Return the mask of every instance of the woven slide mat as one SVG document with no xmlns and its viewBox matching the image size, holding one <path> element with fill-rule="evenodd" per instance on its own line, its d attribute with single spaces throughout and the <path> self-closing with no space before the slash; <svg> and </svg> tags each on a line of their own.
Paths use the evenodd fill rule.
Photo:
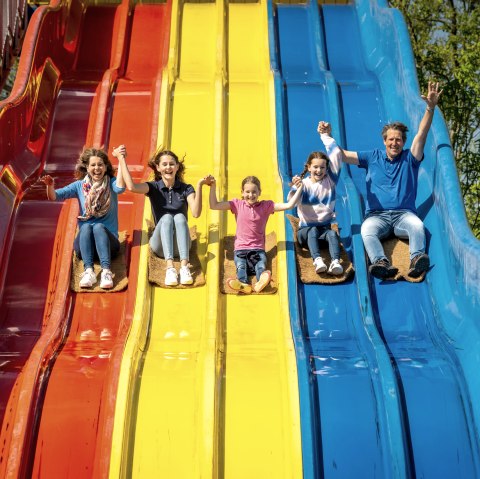
<svg viewBox="0 0 480 479">
<path fill-rule="evenodd" d="M 306 284 L 333 284 L 345 282 L 348 278 L 352 276 L 354 272 L 353 266 L 341 242 L 340 247 L 341 253 L 340 262 L 344 269 L 343 274 L 337 276 L 326 273 L 316 273 L 314 267 L 312 258 L 308 249 L 301 248 L 297 241 L 297 234 L 299 219 L 289 214 L 286 215 L 292 226 L 294 235 L 295 253 L 298 272 L 302 282 Z M 326 241 L 320 243 L 321 251 L 321 255 L 324 259 L 328 267 L 330 263 L 330 256 L 328 248 L 328 244 Z M 338 228 L 335 224 L 331 228 L 338 232 Z"/>
<path fill-rule="evenodd" d="M 220 272 L 220 291 L 225 294 L 239 294 L 238 292 L 231 289 L 226 283 L 227 279 L 232 278 L 236 278 L 236 269 L 234 261 L 234 236 L 229 235 L 224 237 L 223 242 L 224 259 L 223 263 L 223 267 Z M 277 282 L 277 247 L 276 234 L 272 232 L 266 235 L 265 251 L 267 256 L 267 267 L 271 272 L 271 283 L 263 289 L 260 293 L 255 293 L 252 289 L 252 294 L 274 294 L 278 291 Z M 252 276 L 252 288 L 256 283 L 256 277 Z"/>
<path fill-rule="evenodd" d="M 165 286 L 166 261 L 162 258 L 158 257 L 149 246 L 148 269 L 148 278 L 150 282 L 167 289 L 182 289 L 203 286 L 206 282 L 198 253 L 198 242 L 196 230 L 196 227 L 190 227 L 191 246 L 189 256 L 189 263 L 190 269 L 194 282 L 190 285 L 181 285 L 180 283 L 176 286 Z M 178 273 L 180 267 L 180 260 L 177 258 L 174 259 L 174 266 Z M 153 232 L 153 226 L 149 226 L 149 238 Z"/>
<path fill-rule="evenodd" d="M 128 280 L 126 264 L 126 245 L 127 235 L 125 231 L 122 232 L 119 232 L 120 250 L 118 255 L 112 259 L 111 266 L 111 270 L 113 274 L 113 288 L 109 289 L 104 289 L 100 288 L 100 278 L 101 268 L 100 264 L 96 262 L 94 265 L 94 271 L 97 276 L 97 282 L 90 288 L 81 288 L 79 285 L 80 277 L 84 270 L 83 261 L 78 258 L 74 251 L 70 287 L 74 292 L 91 293 L 109 293 L 121 291 L 126 288 L 128 284 Z"/>
<path fill-rule="evenodd" d="M 399 280 L 403 279 L 413 283 L 417 283 L 424 280 L 426 273 L 425 271 L 417 278 L 413 278 L 407 275 L 410 268 L 410 259 L 409 244 L 408 240 L 394 237 L 392 237 L 382 241 L 384 249 L 385 255 L 394 267 L 398 268 L 398 273 L 392 278 L 386 279 L 385 281 Z"/>
</svg>

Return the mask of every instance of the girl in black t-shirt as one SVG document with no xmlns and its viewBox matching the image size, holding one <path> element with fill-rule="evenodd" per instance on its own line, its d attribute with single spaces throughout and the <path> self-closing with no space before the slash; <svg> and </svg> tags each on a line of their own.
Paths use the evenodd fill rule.
<svg viewBox="0 0 480 479">
<path fill-rule="evenodd" d="M 155 173 L 155 181 L 135 183 L 131 176 L 126 163 L 126 149 L 123 144 L 113 149 L 112 155 L 117 157 L 121 166 L 124 180 L 128 190 L 134 193 L 145 194 L 150 198 L 155 224 L 155 228 L 150 240 L 150 246 L 157 256 L 164 257 L 167 264 L 165 282 L 167 286 L 178 286 L 178 275 L 173 263 L 173 258 L 178 255 L 181 263 L 179 274 L 181 285 L 189 285 L 194 283 L 189 267 L 190 234 L 187 220 L 189 207 L 194 218 L 200 217 L 202 207 L 202 186 L 207 183 L 205 178 L 198 181 L 197 186 L 198 195 L 192 185 L 182 182 L 185 169 L 183 160 L 179 160 L 175 152 L 164 150 L 156 153 L 148 164 Z"/>
</svg>

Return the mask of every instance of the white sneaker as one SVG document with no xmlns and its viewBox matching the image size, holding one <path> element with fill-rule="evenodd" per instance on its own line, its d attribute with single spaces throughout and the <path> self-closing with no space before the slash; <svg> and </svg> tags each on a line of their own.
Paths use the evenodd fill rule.
<svg viewBox="0 0 480 479">
<path fill-rule="evenodd" d="M 314 261 L 313 263 L 315 268 L 316 273 L 321 273 L 326 271 L 327 270 L 327 266 L 326 265 L 321 257 L 317 257 Z"/>
<path fill-rule="evenodd" d="M 329 267 L 328 272 L 329 273 L 333 275 L 341 275 L 343 272 L 343 268 L 340 263 L 338 259 L 333 259 Z"/>
<path fill-rule="evenodd" d="M 180 273 L 180 283 L 183 285 L 189 285 L 193 284 L 193 278 L 191 274 L 190 270 L 188 266 L 181 266 L 179 273 Z"/>
<path fill-rule="evenodd" d="M 168 267 L 166 271 L 165 281 L 165 285 L 170 286 L 174 286 L 178 285 L 178 280 L 177 273 L 174 267 Z"/>
<path fill-rule="evenodd" d="M 84 288 L 91 287 L 97 282 L 97 278 L 92 268 L 88 268 L 81 274 L 80 279 L 81 277 L 79 284 L 81 288 Z"/>
<path fill-rule="evenodd" d="M 113 275 L 111 271 L 106 269 L 103 269 L 101 273 L 101 277 L 100 288 L 105 289 L 109 289 L 113 288 Z"/>
</svg>

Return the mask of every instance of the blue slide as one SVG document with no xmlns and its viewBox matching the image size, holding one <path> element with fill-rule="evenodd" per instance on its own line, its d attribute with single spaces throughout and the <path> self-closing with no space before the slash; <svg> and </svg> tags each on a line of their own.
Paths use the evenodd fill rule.
<svg viewBox="0 0 480 479">
<path fill-rule="evenodd" d="M 288 250 L 290 314 L 298 361 L 304 477 L 373 478 L 405 477 L 422 478 L 480 478 L 478 426 L 480 422 L 480 348 L 479 321 L 480 281 L 479 274 L 480 242 L 473 237 L 465 217 L 455 164 L 444 120 L 437 109 L 419 176 L 417 206 L 428 232 L 428 249 L 432 266 L 423 283 L 383 282 L 369 276 L 360 231 L 364 208 L 365 172 L 357 167 L 344 166 L 337 192 L 337 218 L 341 239 L 355 267 L 355 277 L 345 283 L 333 285 L 310 285 L 301 283 L 297 277 L 293 247 Z M 355 152 L 384 146 L 380 133 L 384 123 L 398 119 L 410 127 L 409 146 L 426 106 L 421 99 L 407 30 L 400 12 L 389 8 L 385 0 L 359 0 L 353 5 L 322 5 L 310 0 L 305 4 L 269 3 L 269 32 L 277 102 L 277 130 L 279 165 L 287 194 L 290 177 L 301 172 L 309 152 L 323 148 L 315 128 L 319 120 L 329 121 L 339 145 Z M 293 234 L 288 224 L 287 237 L 291 245 Z"/>
</svg>

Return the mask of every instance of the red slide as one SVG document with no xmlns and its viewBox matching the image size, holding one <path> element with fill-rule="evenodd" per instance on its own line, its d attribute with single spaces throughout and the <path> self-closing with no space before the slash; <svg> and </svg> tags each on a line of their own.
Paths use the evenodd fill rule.
<svg viewBox="0 0 480 479">
<path fill-rule="evenodd" d="M 78 208 L 74 202 L 56 203 L 47 201 L 44 186 L 37 183 L 39 176 L 48 173 L 56 179 L 56 188 L 72 182 L 75 162 L 84 146 L 105 146 L 108 150 L 121 143 L 127 144 L 129 164 L 136 179 L 146 176 L 145 166 L 156 144 L 161 73 L 167 61 L 171 3 L 133 6 L 126 0 L 119 5 L 89 6 L 85 0 L 58 0 L 37 9 L 28 28 L 16 81 L 11 96 L 0 105 L 0 333 L 1 349 L 0 400 L 1 428 L 0 477 L 105 477 L 108 473 L 111 434 L 119 367 L 133 312 L 137 277 L 138 249 L 144 202 L 143 196 L 126 193 L 119 197 L 119 229 L 127 234 L 128 289 L 114 293 L 75 293 L 70 290 L 71 257 Z"/>
</svg>

